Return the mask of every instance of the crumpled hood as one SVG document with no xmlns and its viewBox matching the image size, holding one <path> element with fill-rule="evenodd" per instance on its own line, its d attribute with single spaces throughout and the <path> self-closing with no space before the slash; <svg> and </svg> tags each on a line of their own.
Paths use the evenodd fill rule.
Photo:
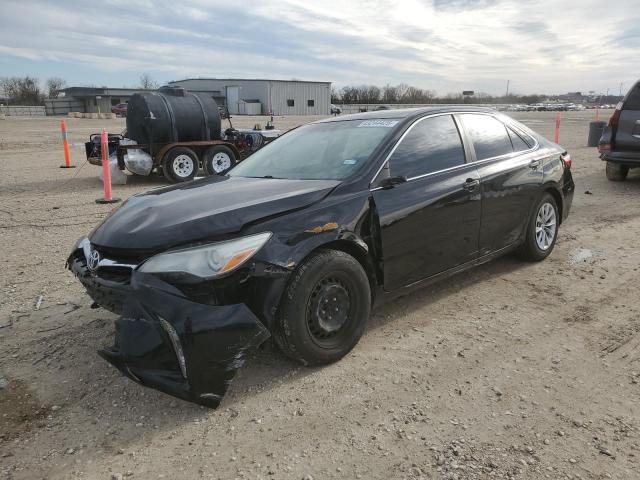
<svg viewBox="0 0 640 480">
<path fill-rule="evenodd" d="M 218 237 L 240 231 L 246 224 L 265 218 L 312 205 L 323 198 L 341 182 L 333 180 L 294 180 L 214 176 L 203 180 L 153 190 L 132 197 L 111 215 L 89 235 L 90 241 L 98 247 L 131 252 L 155 252 L 186 243 Z"/>
</svg>

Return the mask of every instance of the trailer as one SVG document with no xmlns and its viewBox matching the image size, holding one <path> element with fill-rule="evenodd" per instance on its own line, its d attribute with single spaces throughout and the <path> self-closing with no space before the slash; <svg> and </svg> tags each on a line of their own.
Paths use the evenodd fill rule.
<svg viewBox="0 0 640 480">
<path fill-rule="evenodd" d="M 138 175 L 149 175 L 154 171 L 161 173 L 172 183 L 191 181 L 202 169 L 206 175 L 222 174 L 239 162 L 280 135 L 269 121 L 264 130 L 258 125 L 253 129 L 234 129 L 229 114 L 223 115 L 212 97 L 196 92 L 189 92 L 180 87 L 162 87 L 156 92 L 135 93 L 129 101 L 126 125 L 126 130 L 120 134 L 108 134 L 109 157 L 117 161 L 117 167 Z M 101 155 L 100 134 L 95 133 L 85 144 L 87 159 L 91 164 L 102 165 Z M 230 126 L 222 132 L 221 121 L 223 116 L 227 118 Z"/>
</svg>

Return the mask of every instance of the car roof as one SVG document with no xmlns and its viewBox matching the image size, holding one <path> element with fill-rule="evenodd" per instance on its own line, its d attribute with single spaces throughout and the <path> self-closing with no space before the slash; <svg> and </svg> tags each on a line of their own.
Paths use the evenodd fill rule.
<svg viewBox="0 0 640 480">
<path fill-rule="evenodd" d="M 321 120 L 313 123 L 320 123 L 353 120 L 378 119 L 401 119 L 416 118 L 428 114 L 436 113 L 475 112 L 496 113 L 496 110 L 488 107 L 482 107 L 458 105 L 459 106 L 440 106 L 413 108 L 394 109 L 373 111 L 354 114 L 342 115 Z"/>
</svg>

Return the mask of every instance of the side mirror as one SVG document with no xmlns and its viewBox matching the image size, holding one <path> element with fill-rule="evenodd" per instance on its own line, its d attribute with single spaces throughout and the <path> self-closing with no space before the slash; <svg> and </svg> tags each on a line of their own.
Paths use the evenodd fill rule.
<svg viewBox="0 0 640 480">
<path fill-rule="evenodd" d="M 385 178 L 380 181 L 380 186 L 384 189 L 389 189 L 398 184 L 405 183 L 408 179 L 404 176 L 395 176 L 393 177 L 389 177 Z"/>
</svg>

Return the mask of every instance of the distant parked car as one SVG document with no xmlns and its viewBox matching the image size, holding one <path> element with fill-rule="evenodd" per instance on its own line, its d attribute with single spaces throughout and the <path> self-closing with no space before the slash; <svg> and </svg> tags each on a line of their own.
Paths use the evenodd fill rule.
<svg viewBox="0 0 640 480">
<path fill-rule="evenodd" d="M 628 92 L 622 101 L 618 103 L 600 139 L 598 147 L 601 159 L 606 162 L 606 177 L 612 181 L 623 181 L 627 176 L 630 168 L 640 168 L 640 80 Z"/>
<path fill-rule="evenodd" d="M 342 112 L 341 108 L 333 104 L 330 105 L 330 110 L 331 114 L 338 115 L 342 113 Z"/>
<path fill-rule="evenodd" d="M 119 103 L 111 108 L 111 112 L 115 114 L 117 115 L 115 116 L 126 117 L 127 115 L 128 107 L 128 103 Z"/>
</svg>

